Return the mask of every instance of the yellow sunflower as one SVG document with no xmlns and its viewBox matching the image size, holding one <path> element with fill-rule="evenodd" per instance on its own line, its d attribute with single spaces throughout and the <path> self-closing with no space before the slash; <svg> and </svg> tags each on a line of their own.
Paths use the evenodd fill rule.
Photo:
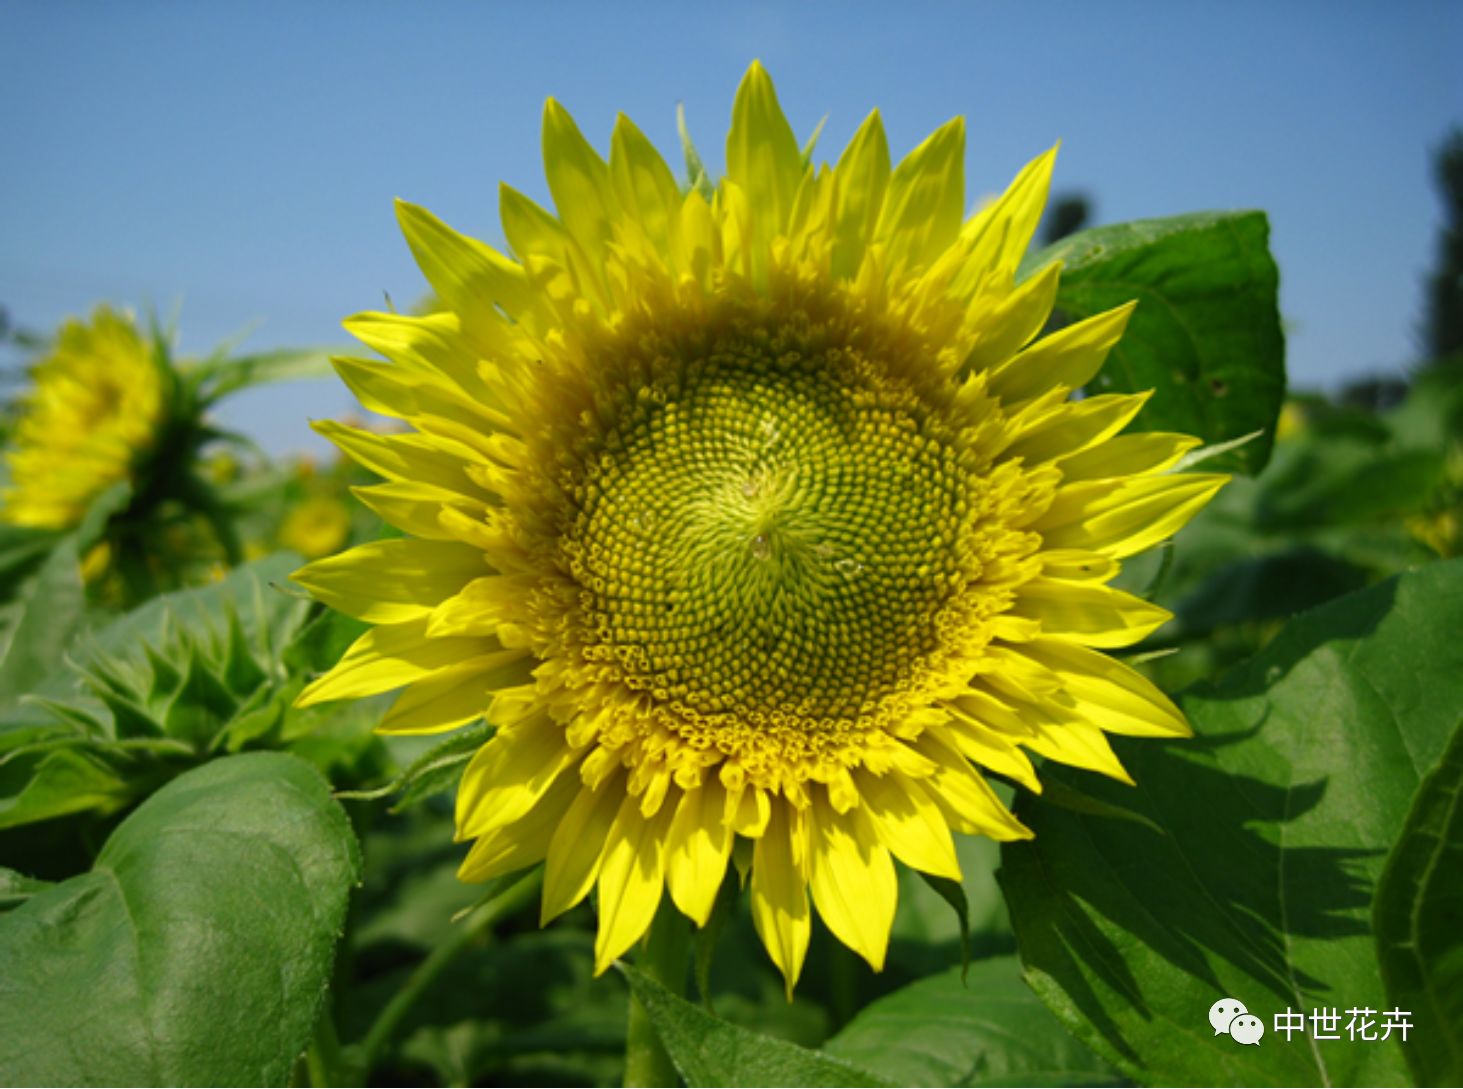
<svg viewBox="0 0 1463 1089">
<path fill-rule="evenodd" d="M 486 715 L 499 729 L 466 769 L 456 801 L 458 838 L 474 841 L 460 876 L 479 881 L 544 861 L 543 920 L 553 919 L 598 887 L 597 972 L 644 934 L 665 894 L 698 925 L 706 922 L 734 851 L 748 874 L 754 924 L 791 990 L 806 955 L 814 907 L 836 937 L 881 968 L 897 900 L 894 862 L 958 879 L 951 831 L 1009 839 L 1030 835 L 996 796 L 977 766 L 1039 791 L 1029 752 L 1127 780 L 1103 732 L 1176 737 L 1190 732 L 1178 709 L 1142 676 L 1102 652 L 1142 640 L 1170 614 L 1109 585 L 1122 559 L 1167 539 L 1214 495 L 1224 476 L 1166 473 L 1198 440 L 1175 434 L 1118 434 L 1144 404 L 1144 395 L 1071 396 L 1093 378 L 1130 316 L 1126 305 L 1036 340 L 1052 309 L 1059 268 L 1015 275 L 1044 203 L 1054 152 L 1039 156 L 992 205 L 966 220 L 963 120 L 946 123 L 892 169 L 880 115 L 872 113 L 832 167 L 806 163 L 765 70 L 753 63 L 736 94 L 724 176 L 710 197 L 680 188 L 656 149 L 622 115 L 603 160 L 556 101 L 546 104 L 542 147 L 556 216 L 505 185 L 500 209 L 511 258 L 403 202 L 398 215 L 411 249 L 446 310 L 423 317 L 361 313 L 346 326 L 390 362 L 340 358 L 336 367 L 367 408 L 405 420 L 415 431 L 383 436 L 324 422 L 319 430 L 386 482 L 357 490 L 365 503 L 406 534 L 308 565 L 295 577 L 324 603 L 376 625 L 300 697 L 305 704 L 404 689 L 381 730 L 430 734 Z"/>
<path fill-rule="evenodd" d="M 139 461 L 151 451 L 167 412 L 166 375 L 150 345 L 128 318 L 104 306 L 96 309 L 90 321 L 70 320 L 61 327 L 53 350 L 32 369 L 33 385 L 19 403 L 19 416 L 6 456 L 10 480 L 4 492 L 0 520 L 17 525 L 64 530 L 80 522 L 92 500 L 114 483 L 132 478 Z"/>
<path fill-rule="evenodd" d="M 291 507 L 282 522 L 276 538 L 282 547 L 294 550 L 306 558 L 318 557 L 337 550 L 346 540 L 350 529 L 350 513 L 344 500 L 333 495 L 309 495 Z"/>
</svg>

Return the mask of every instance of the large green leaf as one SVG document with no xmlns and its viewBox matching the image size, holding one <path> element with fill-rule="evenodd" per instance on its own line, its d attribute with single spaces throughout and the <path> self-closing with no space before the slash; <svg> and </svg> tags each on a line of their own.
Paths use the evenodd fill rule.
<svg viewBox="0 0 1463 1089">
<path fill-rule="evenodd" d="M 90 872 L 35 894 L 0 921 L 0 1083 L 14 1085 L 281 1085 L 305 1046 L 321 1004 L 351 887 L 359 876 L 359 853 L 347 818 L 319 775 L 298 759 L 280 754 L 251 754 L 213 762 L 179 778 L 158 792 L 114 831 Z"/>
<path fill-rule="evenodd" d="M 1398 1084 L 1408 1080 L 1400 1041 L 1352 1042 L 1346 1034 L 1347 1008 L 1383 1009 L 1384 1003 L 1370 905 L 1386 852 L 1400 832 L 1417 785 L 1438 762 L 1458 717 L 1458 677 L 1463 671 L 1463 562 L 1434 565 L 1334 601 L 1292 622 L 1260 656 L 1183 700 L 1199 738 L 1170 744 L 1142 740 L 1115 746 L 1136 780 L 1136 790 L 1048 765 L 1043 774 L 1135 810 L 1161 828 L 1082 814 L 1024 797 L 1017 810 L 1037 835 L 1032 842 L 1004 847 L 1002 877 L 1028 978 L 1046 1002 L 1077 1035 L 1134 1080 L 1164 1084 Z M 1242 1001 L 1269 1029 L 1259 1046 L 1244 1046 L 1210 1028 L 1207 1011 L 1222 997 Z M 1274 1030 L 1277 1013 L 1340 1009 L 1342 1040 L 1289 1039 Z"/>
<path fill-rule="evenodd" d="M 1115 1084 L 1115 1073 L 1087 1047 L 1075 1040 L 1021 979 L 1019 964 L 1014 956 L 993 957 L 972 965 L 964 984 L 958 967 L 918 981 L 870 1004 L 824 1047 L 825 1052 L 900 1085 L 933 1086 L 1041 1085 L 1045 1086 Z"/>
<path fill-rule="evenodd" d="M 1416 1025 L 1405 1054 L 1421 1085 L 1455 1085 L 1463 1083 L 1463 724 L 1459 724 L 1445 757 L 1419 788 L 1402 835 L 1388 859 L 1376 894 L 1374 917 L 1381 967 L 1390 1007 L 1412 1011 Z"/>
<path fill-rule="evenodd" d="M 876 1075 L 835 1058 L 733 1025 L 674 995 L 671 991 L 634 967 L 620 965 L 636 997 L 645 1008 L 675 1066 L 689 1087 L 718 1086 L 878 1086 L 891 1084 Z"/>
<path fill-rule="evenodd" d="M 1268 222 L 1262 212 L 1208 213 L 1103 226 L 1075 234 L 1029 257 L 1024 267 L 1034 269 L 1057 258 L 1065 262 L 1055 307 L 1069 319 L 1079 320 L 1135 299 L 1140 304 L 1089 393 L 1155 391 L 1135 427 L 1192 433 L 1212 445 L 1263 430 L 1263 435 L 1214 460 L 1209 467 L 1255 473 L 1267 462 L 1284 391 L 1284 339 L 1277 305 L 1278 273 L 1268 248 Z"/>
</svg>

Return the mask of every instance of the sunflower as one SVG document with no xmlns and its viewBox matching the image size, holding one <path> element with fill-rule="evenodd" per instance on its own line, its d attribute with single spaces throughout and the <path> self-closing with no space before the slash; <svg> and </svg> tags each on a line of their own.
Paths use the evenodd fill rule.
<svg viewBox="0 0 1463 1089">
<path fill-rule="evenodd" d="M 1071 396 L 1092 380 L 1130 317 L 1126 305 L 1036 339 L 1051 314 L 1059 271 L 1054 263 L 1019 281 L 1016 270 L 1042 210 L 1055 152 L 1033 160 L 996 202 L 965 219 L 963 120 L 946 123 L 893 168 L 878 112 L 871 114 L 832 167 L 806 162 L 764 69 L 754 62 L 736 93 L 723 180 L 683 190 L 649 141 L 621 115 L 604 161 L 556 101 L 546 103 L 542 146 L 555 215 L 505 185 L 499 204 L 511 258 L 402 202 L 403 233 L 445 311 L 420 317 L 364 312 L 345 324 L 386 361 L 340 358 L 336 369 L 369 409 L 405 420 L 412 431 L 383 436 L 323 422 L 318 429 L 385 482 L 357 489 L 360 499 L 403 533 L 306 566 L 295 578 L 324 603 L 375 625 L 300 696 L 304 704 L 404 689 L 380 729 L 402 735 L 447 730 L 485 714 L 498 730 L 467 766 L 457 794 L 457 838 L 473 841 L 460 875 L 475 882 L 544 862 L 544 922 L 598 890 L 597 972 L 645 933 L 665 894 L 696 924 L 705 924 L 734 855 L 748 882 L 753 923 L 792 991 L 808 946 L 814 908 L 835 936 L 880 969 L 897 903 L 895 860 L 932 875 L 960 877 L 951 831 L 1008 840 L 1029 836 L 978 769 L 1040 791 L 1029 753 L 1129 780 L 1103 733 L 1174 737 L 1190 733 L 1176 706 L 1138 673 L 1102 653 L 1144 639 L 1171 614 L 1109 585 L 1124 558 L 1165 540 L 1213 496 L 1225 477 L 1167 472 L 1198 440 L 1175 434 L 1119 434 L 1145 403 L 1145 395 Z"/>
<path fill-rule="evenodd" d="M 6 456 L 10 479 L 0 509 L 0 520 L 16 525 L 62 530 L 78 524 L 93 499 L 114 483 L 131 479 L 139 463 L 151 452 L 167 412 L 166 372 L 130 319 L 104 306 L 97 308 L 88 322 L 72 319 L 61 327 L 54 348 L 32 370 L 33 385 L 19 402 L 19 414 Z"/>
<path fill-rule="evenodd" d="M 291 507 L 281 523 L 277 536 L 280 546 L 297 552 L 305 558 L 321 556 L 336 550 L 347 540 L 350 528 L 350 514 L 344 499 L 332 495 L 322 494 L 305 497 Z"/>
</svg>

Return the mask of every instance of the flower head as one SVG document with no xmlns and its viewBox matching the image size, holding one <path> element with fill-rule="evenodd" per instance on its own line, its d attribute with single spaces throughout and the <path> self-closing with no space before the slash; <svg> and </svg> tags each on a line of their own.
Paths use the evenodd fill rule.
<svg viewBox="0 0 1463 1089">
<path fill-rule="evenodd" d="M 680 189 L 658 152 L 621 116 L 604 161 L 555 101 L 544 112 L 544 159 L 557 215 L 504 186 L 500 211 L 512 258 L 402 203 L 401 226 L 444 311 L 424 317 L 362 313 L 347 327 L 390 362 L 342 358 L 336 367 L 368 408 L 406 420 L 412 432 L 386 436 L 321 424 L 345 452 L 386 479 L 356 493 L 408 538 L 371 543 L 303 568 L 296 579 L 326 603 L 376 625 L 301 696 L 304 703 L 405 689 L 381 729 L 405 734 L 449 729 L 485 713 L 499 730 L 470 763 L 457 793 L 458 838 L 473 840 L 461 876 L 481 880 L 544 860 L 544 920 L 598 891 L 600 971 L 644 933 L 663 896 L 704 924 L 738 842 L 748 850 L 753 921 L 791 988 L 804 961 L 814 907 L 838 938 L 881 967 L 897 899 L 894 859 L 931 874 L 959 877 L 951 832 L 1027 837 L 976 766 L 1039 791 L 1029 753 L 1126 778 L 1103 733 L 1175 736 L 1189 731 L 1178 709 L 1139 674 L 1102 653 L 1143 639 L 1170 614 L 1108 585 L 1123 558 L 1166 539 L 1215 493 L 1224 477 L 1166 473 L 1197 440 L 1174 434 L 1118 435 L 1143 405 L 1143 395 L 1070 396 L 1093 378 L 1129 318 L 1127 305 L 1036 340 L 1052 309 L 1059 268 L 1016 274 L 1044 202 L 1054 153 L 1036 158 L 993 205 L 966 219 L 963 122 L 950 121 L 892 168 L 879 114 L 870 115 L 833 167 L 806 164 L 764 69 L 754 63 L 736 95 L 724 177 L 710 196 Z"/>
<path fill-rule="evenodd" d="M 157 361 L 154 350 L 129 319 L 106 307 L 98 307 L 89 322 L 70 320 L 61 327 L 54 348 L 32 370 L 33 385 L 21 400 L 19 416 L 6 457 L 10 478 L 0 509 L 0 520 L 17 525 L 63 530 L 79 522 L 93 499 L 114 483 L 132 479 L 139 464 L 151 453 L 167 412 L 166 372 Z"/>
</svg>

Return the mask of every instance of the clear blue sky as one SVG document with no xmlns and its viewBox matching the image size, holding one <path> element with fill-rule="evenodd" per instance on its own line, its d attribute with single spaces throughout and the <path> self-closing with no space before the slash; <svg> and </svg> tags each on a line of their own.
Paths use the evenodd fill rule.
<svg viewBox="0 0 1463 1089">
<path fill-rule="evenodd" d="M 556 95 L 602 149 L 617 109 L 629 113 L 669 156 L 677 151 L 673 107 L 683 101 L 702 150 L 718 164 L 734 87 L 753 56 L 766 62 L 796 128 L 805 134 L 827 113 L 822 149 L 833 156 L 870 108 L 880 106 L 897 154 L 956 112 L 967 116 L 971 196 L 1002 187 L 1023 162 L 1061 138 L 1056 188 L 1090 190 L 1100 222 L 1213 208 L 1260 207 L 1271 213 L 1294 384 L 1330 386 L 1364 371 L 1397 367 L 1415 355 L 1421 279 L 1430 262 L 1440 209 L 1429 179 L 1429 151 L 1463 115 L 1463 4 L 1453 2 L 973 3 L 322 3 L 310 4 L 8 2 L 0 51 L 0 101 L 7 103 L 0 199 L 0 302 L 20 324 L 41 329 L 102 299 L 165 310 L 181 298 L 182 348 L 193 353 L 252 325 L 249 348 L 341 341 L 338 319 L 391 297 L 409 303 L 424 289 L 393 223 L 393 196 L 421 202 L 458 227 L 497 241 L 495 185 L 501 178 L 546 202 L 537 153 L 542 100 Z M 225 416 L 275 450 L 314 447 L 305 419 L 344 413 L 353 402 L 338 384 L 316 383 L 243 395 Z"/>
</svg>

